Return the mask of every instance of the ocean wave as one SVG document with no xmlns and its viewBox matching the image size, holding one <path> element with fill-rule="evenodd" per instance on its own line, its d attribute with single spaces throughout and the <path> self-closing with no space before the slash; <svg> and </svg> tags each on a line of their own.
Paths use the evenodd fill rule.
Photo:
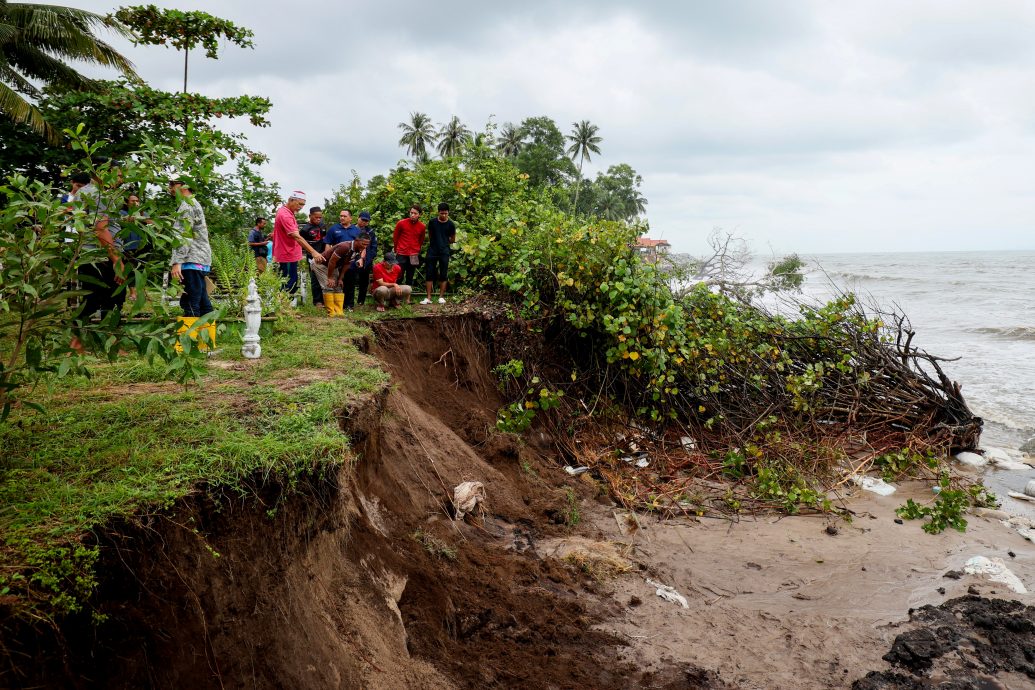
<svg viewBox="0 0 1035 690">
<path fill-rule="evenodd" d="M 1005 326 L 1001 327 L 976 327 L 964 329 L 965 332 L 970 333 L 989 335 L 1000 338 L 1014 340 L 1035 340 L 1035 326 Z"/>
</svg>

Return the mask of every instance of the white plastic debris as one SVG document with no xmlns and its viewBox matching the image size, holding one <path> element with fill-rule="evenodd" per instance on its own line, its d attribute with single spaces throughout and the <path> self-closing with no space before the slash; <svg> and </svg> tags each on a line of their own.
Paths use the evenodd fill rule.
<svg viewBox="0 0 1035 690">
<path fill-rule="evenodd" d="M 587 472 L 590 468 L 586 466 L 581 466 L 575 467 L 569 466 L 565 466 L 564 469 L 565 472 L 572 476 L 576 476 Z"/>
<path fill-rule="evenodd" d="M 635 462 L 635 466 L 642 469 L 648 467 L 650 463 L 647 457 L 641 457 Z"/>
<path fill-rule="evenodd" d="M 467 513 L 474 513 L 485 500 L 485 491 L 482 482 L 468 481 L 461 484 L 455 487 L 454 492 L 453 503 L 456 509 L 456 513 L 455 520 L 461 520 Z"/>
<path fill-rule="evenodd" d="M 692 438 L 687 436 L 683 436 L 680 438 L 680 442 L 685 451 L 689 453 L 690 452 L 696 450 L 696 441 Z"/>
<path fill-rule="evenodd" d="M 672 587 L 654 581 L 650 579 L 646 579 L 647 584 L 656 588 L 656 595 L 661 598 L 669 602 L 679 604 L 682 608 L 689 609 L 687 599 Z"/>
<path fill-rule="evenodd" d="M 852 481 L 866 491 L 869 491 L 882 496 L 887 496 L 895 493 L 897 488 L 887 483 L 881 478 L 862 475 L 852 475 Z"/>
<path fill-rule="evenodd" d="M 1023 537 L 1029 541 L 1035 541 L 1035 522 L 1024 516 L 1013 516 L 1002 521 L 1003 525 L 1016 531 Z"/>
<path fill-rule="evenodd" d="M 998 469 L 1019 471 L 1023 471 L 1031 469 L 1029 465 L 1020 460 L 1021 456 L 1019 452 L 1014 453 L 1006 449 L 998 448 L 992 448 L 984 449 L 984 456 L 986 460 Z"/>
<path fill-rule="evenodd" d="M 964 572 L 969 574 L 987 576 L 991 581 L 1001 583 L 1005 585 L 1016 593 L 1023 594 L 1027 593 L 1027 589 L 1018 577 L 1008 569 L 1002 559 L 998 558 L 991 559 L 981 556 L 976 556 L 969 559 L 964 565 Z"/>
<path fill-rule="evenodd" d="M 627 464 L 631 464 L 633 462 L 633 458 L 630 456 L 624 456 L 619 459 Z"/>
<path fill-rule="evenodd" d="M 981 467 L 987 465 L 987 460 L 982 456 L 976 453 L 968 452 L 960 452 L 955 457 L 956 460 L 963 464 L 974 467 Z"/>
</svg>

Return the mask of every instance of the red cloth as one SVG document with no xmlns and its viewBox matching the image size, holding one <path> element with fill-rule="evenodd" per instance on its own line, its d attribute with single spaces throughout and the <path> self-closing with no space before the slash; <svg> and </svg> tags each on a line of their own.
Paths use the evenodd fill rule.
<svg viewBox="0 0 1035 690">
<path fill-rule="evenodd" d="M 393 234 L 393 246 L 396 254 L 406 256 L 419 254 L 425 238 L 426 225 L 420 221 L 413 222 L 408 218 L 404 218 L 396 224 Z"/>
<path fill-rule="evenodd" d="M 273 234 L 273 257 L 276 262 L 296 262 L 302 260 L 302 246 L 287 233 L 298 232 L 297 221 L 293 212 L 285 205 L 278 210 L 275 219 Z"/>
<path fill-rule="evenodd" d="M 397 283 L 402 270 L 400 265 L 396 264 L 389 268 L 385 262 L 380 262 L 373 267 L 371 281 L 369 287 L 369 293 L 372 294 L 376 288 L 380 286 L 377 281 L 382 280 L 388 283 Z"/>
</svg>

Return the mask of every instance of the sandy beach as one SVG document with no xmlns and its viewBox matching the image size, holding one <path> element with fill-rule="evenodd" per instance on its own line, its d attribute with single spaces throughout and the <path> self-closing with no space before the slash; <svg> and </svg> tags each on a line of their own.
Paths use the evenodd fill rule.
<svg viewBox="0 0 1035 690">
<path fill-rule="evenodd" d="M 928 604 L 936 605 L 974 589 L 983 596 L 1015 599 L 1031 605 L 1031 595 L 1015 594 L 1001 584 L 971 574 L 952 580 L 945 573 L 960 569 L 971 556 L 999 557 L 1028 587 L 1035 586 L 1035 555 L 1029 542 L 994 519 L 970 516 L 966 533 L 949 530 L 935 536 L 922 531 L 920 521 L 895 522 L 894 510 L 908 498 L 927 501 L 931 496 L 930 484 L 911 481 L 886 498 L 858 490 L 847 501 L 855 516 L 851 522 L 825 516 L 743 518 L 736 522 L 712 519 L 660 522 L 641 515 L 634 530 L 613 510 L 598 506 L 586 515 L 598 539 L 615 544 L 638 569 L 613 581 L 616 611 L 603 627 L 628 642 L 625 659 L 646 670 L 660 670 L 684 663 L 714 671 L 729 685 L 745 688 L 846 688 L 870 671 L 890 668 L 882 657 L 908 621 L 910 610 Z M 671 586 L 687 599 L 689 609 L 656 596 L 647 579 Z M 562 540 L 541 544 L 543 555 L 562 553 L 566 547 Z M 1002 687 L 1035 687 L 1029 680 L 1018 675 Z"/>
</svg>

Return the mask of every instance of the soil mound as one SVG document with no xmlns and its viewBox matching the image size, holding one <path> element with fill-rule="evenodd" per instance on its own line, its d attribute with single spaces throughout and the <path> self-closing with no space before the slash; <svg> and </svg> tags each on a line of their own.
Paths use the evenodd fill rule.
<svg viewBox="0 0 1035 690">
<path fill-rule="evenodd" d="M 882 658 L 907 673 L 894 671 L 872 672 L 852 685 L 853 690 L 862 690 L 938 688 L 944 690 L 968 688 L 1035 687 L 1035 608 L 1017 601 L 992 599 L 969 595 L 950 600 L 938 606 L 925 606 L 909 614 L 912 629 L 897 636 L 890 651 Z"/>
</svg>

